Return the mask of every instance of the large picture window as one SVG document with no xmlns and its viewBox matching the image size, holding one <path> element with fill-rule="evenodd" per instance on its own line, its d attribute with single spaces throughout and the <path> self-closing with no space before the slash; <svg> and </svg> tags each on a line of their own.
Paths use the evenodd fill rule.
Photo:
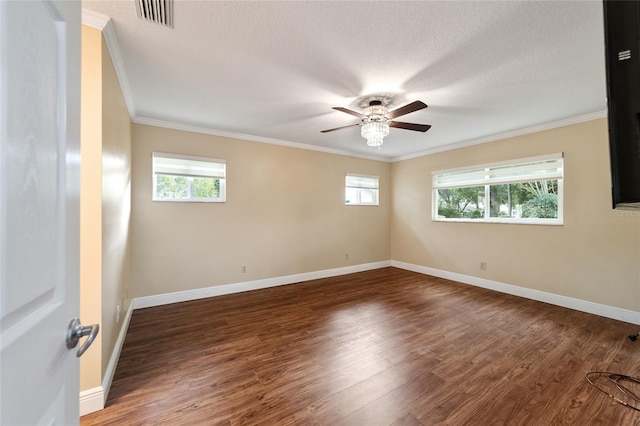
<svg viewBox="0 0 640 426">
<path fill-rule="evenodd" d="M 367 176 L 363 175 L 347 174 L 345 181 L 345 204 L 350 205 L 379 205 L 379 178 L 376 176 Z"/>
<path fill-rule="evenodd" d="M 175 154 L 153 152 L 153 201 L 201 202 L 226 202 L 226 164 L 224 160 Z"/>
<path fill-rule="evenodd" d="M 563 155 L 561 154 L 516 160 L 516 161 L 434 172 L 432 176 L 433 200 L 433 220 L 441 221 L 490 222 L 512 223 L 563 224 Z"/>
</svg>

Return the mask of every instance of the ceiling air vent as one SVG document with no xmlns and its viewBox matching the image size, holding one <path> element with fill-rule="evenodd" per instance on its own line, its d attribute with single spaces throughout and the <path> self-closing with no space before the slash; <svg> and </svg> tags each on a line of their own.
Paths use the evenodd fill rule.
<svg viewBox="0 0 640 426">
<path fill-rule="evenodd" d="M 144 20 L 173 28 L 173 0 L 135 0 L 137 16 Z"/>
</svg>

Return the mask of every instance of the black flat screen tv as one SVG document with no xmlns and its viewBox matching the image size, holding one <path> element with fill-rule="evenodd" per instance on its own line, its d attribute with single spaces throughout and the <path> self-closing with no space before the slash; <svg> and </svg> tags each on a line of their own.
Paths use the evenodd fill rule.
<svg viewBox="0 0 640 426">
<path fill-rule="evenodd" d="M 613 1 L 603 0 L 604 16 L 608 109 L 609 137 L 613 208 L 640 209 L 640 1 Z"/>
</svg>

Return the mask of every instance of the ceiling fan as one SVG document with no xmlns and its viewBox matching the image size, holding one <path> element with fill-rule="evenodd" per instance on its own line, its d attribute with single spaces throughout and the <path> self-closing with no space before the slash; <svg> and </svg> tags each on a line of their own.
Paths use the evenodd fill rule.
<svg viewBox="0 0 640 426">
<path fill-rule="evenodd" d="M 404 122 L 392 121 L 393 119 L 428 107 L 426 104 L 420 101 L 416 101 L 388 112 L 387 106 L 382 105 L 382 101 L 378 100 L 373 100 L 369 102 L 369 106 L 364 108 L 362 113 L 361 113 L 341 107 L 333 107 L 333 109 L 353 115 L 361 119 L 362 122 L 321 131 L 322 133 L 326 133 L 346 128 L 352 127 L 361 126 L 361 134 L 367 141 L 367 145 L 379 147 L 383 142 L 383 138 L 389 134 L 389 128 L 392 127 L 416 131 L 425 132 L 432 126 L 430 125 L 409 123 Z"/>
</svg>

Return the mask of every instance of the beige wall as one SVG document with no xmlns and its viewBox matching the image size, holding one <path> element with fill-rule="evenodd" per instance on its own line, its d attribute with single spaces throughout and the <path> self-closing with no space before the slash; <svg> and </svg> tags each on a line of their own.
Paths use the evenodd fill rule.
<svg viewBox="0 0 640 426">
<path fill-rule="evenodd" d="M 102 178 L 102 95 L 101 91 L 102 81 L 102 51 L 100 47 L 102 35 L 100 31 L 83 25 L 82 29 L 81 80 L 81 156 L 80 239 L 80 317 L 84 325 L 101 323 L 102 308 L 101 303 L 102 267 L 102 208 L 101 204 Z M 102 340 L 98 338 L 80 360 L 80 390 L 86 390 L 100 386 L 102 381 L 101 366 Z"/>
<path fill-rule="evenodd" d="M 87 390 L 101 385 L 122 323 L 122 318 L 130 302 L 130 249 L 129 239 L 130 199 L 130 167 L 131 123 L 108 51 L 99 30 L 82 26 L 82 62 L 81 177 L 81 298 L 80 305 L 81 319 L 84 324 L 100 323 L 100 334 L 91 347 L 81 358 L 80 391 Z M 120 323 L 116 323 L 116 307 L 119 303 L 123 305 Z"/>
<path fill-rule="evenodd" d="M 390 184 L 388 163 L 354 158 L 286 147 L 134 124 L 133 129 L 133 213 L 132 268 L 133 296 L 138 297 L 322 270 L 385 260 L 389 260 Z M 227 165 L 227 203 L 176 203 L 151 201 L 152 179 L 151 160 L 153 151 L 177 153 L 226 159 Z M 344 206 L 344 177 L 348 172 L 380 176 L 380 206 Z M 247 273 L 240 272 L 243 265 L 247 267 Z"/>
<path fill-rule="evenodd" d="M 390 164 L 334 155 L 142 125 L 133 125 L 133 214 L 132 267 L 133 297 L 141 297 L 392 259 L 640 312 L 640 214 L 611 209 L 606 120 L 602 119 Z M 540 155 L 564 151 L 565 161 L 564 226 L 431 222 L 431 171 Z M 151 201 L 151 153 L 155 151 L 180 153 L 226 159 L 228 170 L 228 203 L 172 203 Z M 344 175 L 349 172 L 376 175 L 381 177 L 381 207 L 344 206 L 343 199 Z M 480 271 L 479 262 L 487 262 L 487 271 Z M 241 273 L 242 265 L 247 265 L 247 273 Z"/>
<path fill-rule="evenodd" d="M 392 189 L 391 258 L 395 260 L 468 275 L 640 312 L 640 213 L 611 209 L 607 124 L 605 118 L 588 122 L 394 163 L 391 167 Z M 440 170 L 552 153 L 564 152 L 565 159 L 564 186 L 564 226 L 431 222 L 431 172 Z M 487 262 L 487 271 L 480 271 L 479 262 Z"/>
<path fill-rule="evenodd" d="M 123 319 L 131 299 L 130 257 L 131 177 L 131 122 L 127 108 L 106 43 L 103 39 L 101 45 L 103 54 L 102 67 L 102 342 L 102 378 L 104 376 L 118 337 Z M 121 314 L 116 314 L 119 305 Z"/>
</svg>

